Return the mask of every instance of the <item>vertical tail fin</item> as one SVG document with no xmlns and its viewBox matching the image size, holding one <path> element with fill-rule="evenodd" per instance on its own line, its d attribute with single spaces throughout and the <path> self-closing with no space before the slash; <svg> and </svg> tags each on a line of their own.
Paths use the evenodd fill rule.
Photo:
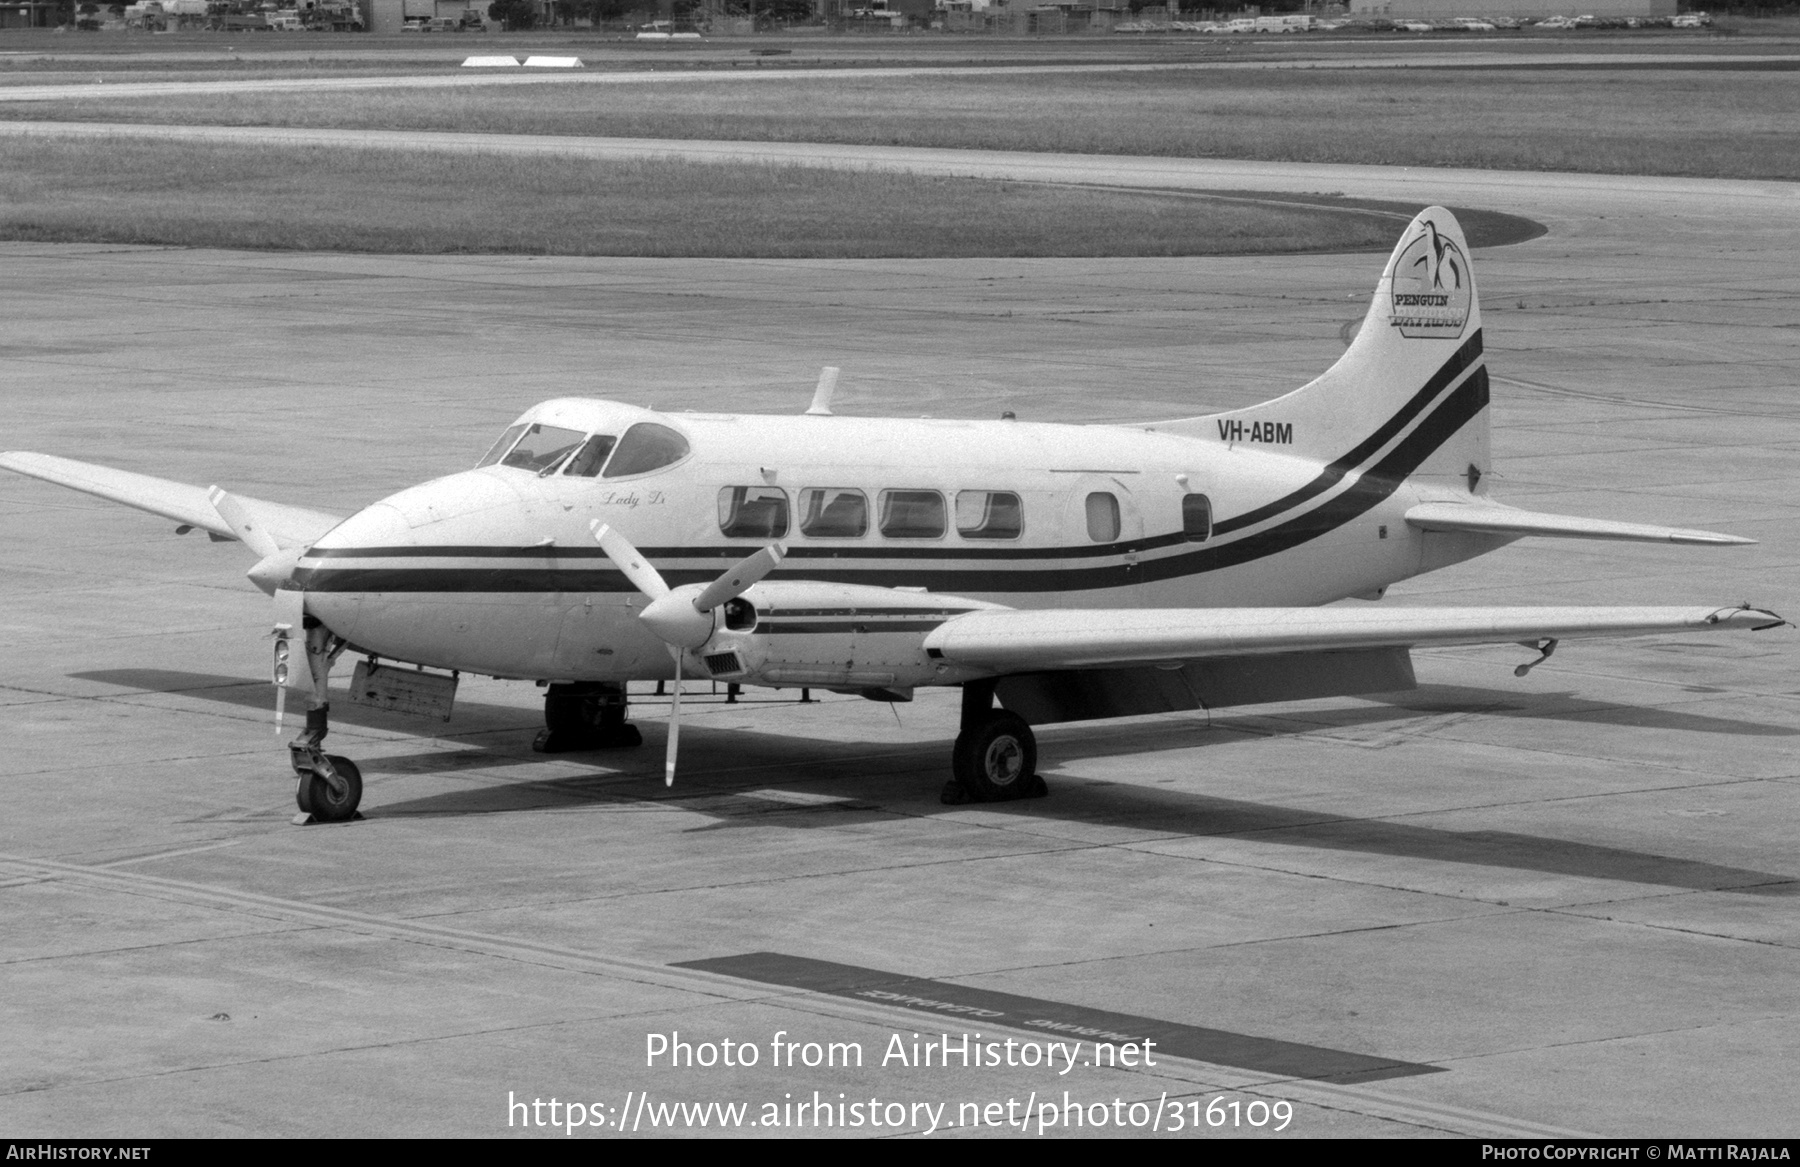
<svg viewBox="0 0 1800 1167">
<path fill-rule="evenodd" d="M 1427 478 L 1475 492 L 1489 468 L 1487 375 L 1482 355 L 1480 311 L 1464 236 L 1451 212 L 1438 206 L 1423 210 L 1406 229 L 1388 261 L 1360 329 L 1350 347 L 1327 372 L 1293 393 L 1249 408 L 1157 425 L 1159 431 L 1294 454 L 1327 463 L 1344 473 L 1375 473 L 1398 478 Z"/>
</svg>

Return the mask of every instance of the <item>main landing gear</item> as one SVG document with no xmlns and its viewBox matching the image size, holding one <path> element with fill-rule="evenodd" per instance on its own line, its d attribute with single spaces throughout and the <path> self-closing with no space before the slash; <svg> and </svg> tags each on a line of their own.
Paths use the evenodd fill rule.
<svg viewBox="0 0 1800 1167">
<path fill-rule="evenodd" d="M 1048 791 L 1044 780 L 1035 773 L 1037 757 L 1035 737 L 1027 723 L 1019 716 L 993 706 L 994 688 L 993 682 L 971 682 L 963 686 L 961 731 L 955 741 L 952 756 L 953 779 L 945 786 L 940 799 L 947 806 L 971 802 L 993 802 L 1044 796 Z"/>
<path fill-rule="evenodd" d="M 637 747 L 643 742 L 639 730 L 627 721 L 628 702 L 625 684 L 610 681 L 550 684 L 545 695 L 545 729 L 538 733 L 533 743 L 534 750 L 543 754 L 600 749 Z"/>
<path fill-rule="evenodd" d="M 289 744 L 290 760 L 297 779 L 295 800 L 302 817 L 296 821 L 344 822 L 354 818 L 362 795 L 362 779 L 359 768 L 345 756 L 325 754 L 321 745 L 328 732 L 328 678 L 331 667 L 346 645 L 314 617 L 308 616 L 303 620 L 305 653 L 313 684 L 308 701 L 305 730 Z M 278 646 L 278 662 L 285 661 Z"/>
</svg>

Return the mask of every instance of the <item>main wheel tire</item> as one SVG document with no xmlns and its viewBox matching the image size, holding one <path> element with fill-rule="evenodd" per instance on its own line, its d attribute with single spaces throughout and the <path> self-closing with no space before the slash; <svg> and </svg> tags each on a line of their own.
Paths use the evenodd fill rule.
<svg viewBox="0 0 1800 1167">
<path fill-rule="evenodd" d="M 552 692 L 545 696 L 545 725 L 553 733 L 582 734 L 590 731 L 598 715 L 598 701 L 593 695 L 582 693 L 564 693 Z"/>
<path fill-rule="evenodd" d="M 305 801 L 301 803 L 302 809 L 311 813 L 315 820 L 323 822 L 340 822 L 350 820 L 356 813 L 362 794 L 362 777 L 359 769 L 349 758 L 329 754 L 328 759 L 333 768 L 346 783 L 347 789 L 343 795 L 336 794 L 325 779 L 316 774 L 310 774 L 302 785 L 305 790 Z"/>
<path fill-rule="evenodd" d="M 959 735 L 953 748 L 953 771 L 956 778 L 974 799 L 986 802 L 1008 800 L 1027 796 L 1031 791 L 1037 761 L 1035 737 L 1027 723 L 1017 715 L 1001 710 L 993 710 L 976 724 Z"/>
<path fill-rule="evenodd" d="M 555 685 L 545 695 L 545 722 L 550 738 L 540 735 L 540 742 L 549 742 L 549 747 L 533 745 L 540 752 L 561 752 L 565 750 L 638 745 L 642 739 L 627 721 L 627 704 L 619 695 L 623 690 L 579 685 Z"/>
</svg>

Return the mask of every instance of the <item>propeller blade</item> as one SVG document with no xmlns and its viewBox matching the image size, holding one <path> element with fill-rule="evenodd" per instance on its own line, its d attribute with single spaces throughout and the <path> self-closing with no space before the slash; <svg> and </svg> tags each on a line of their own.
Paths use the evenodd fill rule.
<svg viewBox="0 0 1800 1167">
<path fill-rule="evenodd" d="M 682 688 L 682 649 L 671 644 L 670 649 L 675 668 L 665 759 L 665 787 L 672 787 L 676 769 Z"/>
<path fill-rule="evenodd" d="M 641 556 L 625 536 L 598 520 L 594 520 L 590 526 L 594 537 L 608 557 L 636 588 L 654 601 L 667 596 L 670 590 L 656 569 Z"/>
<path fill-rule="evenodd" d="M 277 641 L 272 678 L 275 688 L 275 708 L 274 731 L 277 736 L 281 736 L 284 721 L 289 663 L 289 650 L 287 638 L 283 637 Z"/>
<path fill-rule="evenodd" d="M 276 554 L 281 550 L 273 536 L 254 520 L 243 502 L 214 484 L 209 490 L 208 498 L 213 508 L 238 539 L 263 559 Z"/>
<path fill-rule="evenodd" d="M 692 603 L 698 612 L 707 612 L 735 598 L 759 581 L 780 563 L 786 552 L 786 547 L 778 543 L 764 548 L 743 560 L 705 588 Z"/>
</svg>

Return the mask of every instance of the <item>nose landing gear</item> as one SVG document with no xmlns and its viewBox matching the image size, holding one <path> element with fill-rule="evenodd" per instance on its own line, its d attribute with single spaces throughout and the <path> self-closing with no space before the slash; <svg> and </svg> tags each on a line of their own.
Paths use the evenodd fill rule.
<svg viewBox="0 0 1800 1167">
<path fill-rule="evenodd" d="M 296 821 L 344 822 L 356 817 L 362 793 L 362 780 L 359 768 L 345 756 L 325 754 L 321 745 L 329 730 L 328 677 L 333 664 L 347 643 L 312 616 L 303 619 L 306 656 L 312 687 L 308 700 L 305 730 L 289 744 L 290 761 L 297 778 L 295 798 L 300 814 Z"/>
</svg>

